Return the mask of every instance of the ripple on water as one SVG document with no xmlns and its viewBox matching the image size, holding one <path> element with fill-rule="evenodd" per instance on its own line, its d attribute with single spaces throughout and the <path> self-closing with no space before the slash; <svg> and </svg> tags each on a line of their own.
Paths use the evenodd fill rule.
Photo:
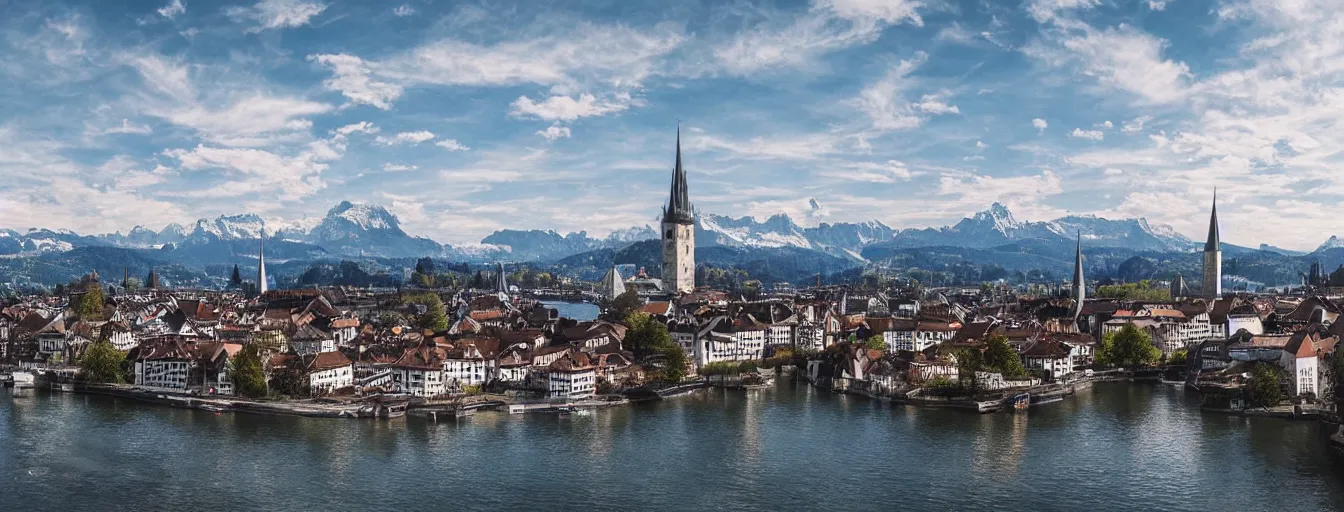
<svg viewBox="0 0 1344 512">
<path fill-rule="evenodd" d="M 1180 391 L 1150 386 L 1102 385 L 1061 403 L 1020 414 L 985 415 L 887 405 L 855 397 L 832 395 L 787 382 L 762 393 L 706 391 L 656 404 L 642 404 L 569 419 L 484 413 L 468 422 L 432 424 L 414 417 L 387 423 L 245 415 L 209 415 L 91 397 L 78 399 L 40 394 L 25 404 L 0 403 L 0 469 L 18 478 L 0 478 L 0 508 L 217 508 L 220 502 L 236 508 L 354 510 L 399 508 L 601 510 L 743 509 L 748 510 L 1181 510 L 1325 510 L 1344 506 L 1344 486 L 1322 449 L 1315 425 L 1200 414 Z"/>
</svg>

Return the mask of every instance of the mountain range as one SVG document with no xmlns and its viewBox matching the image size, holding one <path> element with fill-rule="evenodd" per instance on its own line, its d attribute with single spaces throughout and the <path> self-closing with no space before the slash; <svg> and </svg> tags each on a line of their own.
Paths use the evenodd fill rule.
<svg viewBox="0 0 1344 512">
<path fill-rule="evenodd" d="M 282 272 L 288 262 L 300 273 L 308 261 L 342 259 L 383 260 L 387 266 L 403 265 L 389 260 L 429 257 L 478 263 L 497 261 L 577 268 L 614 263 L 648 264 L 659 234 L 652 226 L 636 226 L 596 238 L 583 231 L 565 234 L 539 230 L 501 230 L 484 237 L 479 244 L 449 245 L 405 233 L 397 217 L 382 206 L 344 201 L 329 210 L 322 219 L 268 224 L 255 214 L 227 215 L 186 224 L 169 223 L 158 231 L 138 225 L 126 233 L 83 235 L 67 230 L 30 229 L 26 232 L 0 229 L 0 281 L 26 280 L 61 281 L 88 271 L 81 264 L 111 270 L 120 269 L 98 258 L 132 261 L 136 269 L 160 266 L 179 269 L 184 275 L 211 274 L 213 266 L 254 263 L 257 243 L 265 234 L 269 264 Z M 700 261 L 745 266 L 751 260 L 763 268 L 792 268 L 778 275 L 806 276 L 821 270 L 791 267 L 820 266 L 829 272 L 838 267 L 938 265 L 938 255 L 948 264 L 955 261 L 1021 270 L 1054 266 L 1071 258 L 1074 241 L 1081 238 L 1085 251 L 1096 253 L 1100 271 L 1118 271 L 1120 261 L 1139 255 L 1169 255 L 1182 261 L 1203 247 L 1166 225 L 1149 223 L 1146 219 L 1105 219 L 1093 216 L 1069 216 L 1047 221 L 1020 221 L 1002 204 L 995 203 L 985 210 L 945 227 L 895 229 L 881 222 L 825 223 L 805 228 L 783 213 L 761 220 L 701 212 L 696 215 L 695 236 Z M 1224 246 L 1227 254 L 1261 254 L 1290 259 L 1326 256 L 1322 263 L 1333 265 L 1334 254 L 1344 255 L 1344 241 L 1332 236 L 1311 255 L 1264 246 L 1257 250 Z M 1295 274 L 1286 263 L 1275 263 L 1274 279 Z M 621 256 L 623 250 L 637 245 L 639 256 Z"/>
</svg>

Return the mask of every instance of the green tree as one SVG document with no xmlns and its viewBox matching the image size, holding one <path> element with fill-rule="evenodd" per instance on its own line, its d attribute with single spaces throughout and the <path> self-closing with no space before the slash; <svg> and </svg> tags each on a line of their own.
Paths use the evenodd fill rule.
<svg viewBox="0 0 1344 512">
<path fill-rule="evenodd" d="M 229 374 L 236 394 L 247 397 L 256 398 L 265 397 L 268 391 L 265 375 L 256 344 L 247 344 L 230 363 L 230 369 Z"/>
<path fill-rule="evenodd" d="M 425 306 L 426 312 L 420 316 L 417 323 L 418 327 L 435 331 L 442 331 L 448 329 L 448 321 L 444 304 L 437 294 L 429 292 L 406 295 L 403 301 L 407 304 L 417 304 Z"/>
<path fill-rule="evenodd" d="M 986 365 L 984 359 L 984 355 L 978 348 L 970 347 L 956 349 L 956 360 L 958 371 L 959 383 L 963 388 L 972 393 L 979 391 L 980 387 L 979 379 L 976 374 L 986 370 Z"/>
<path fill-rule="evenodd" d="M 627 316 L 624 323 L 628 327 L 624 341 L 625 348 L 633 352 L 636 358 L 642 359 L 659 352 L 666 346 L 675 346 L 666 325 L 652 318 L 648 313 L 636 312 Z"/>
<path fill-rule="evenodd" d="M 879 350 L 884 351 L 888 348 L 884 338 L 881 334 L 877 334 L 868 338 L 864 343 L 865 348 L 872 350 Z"/>
<path fill-rule="evenodd" d="M 1278 405 L 1285 397 L 1280 383 L 1281 375 L 1279 368 L 1271 364 L 1258 362 L 1252 372 L 1252 376 L 1244 388 L 1247 401 L 1250 405 L 1257 407 L 1269 407 Z"/>
<path fill-rule="evenodd" d="M 622 294 L 611 300 L 604 299 L 598 303 L 602 311 L 601 319 L 614 323 L 618 323 L 625 322 L 630 315 L 635 312 L 642 306 L 642 302 L 636 291 L 631 290 Z"/>
<path fill-rule="evenodd" d="M 1012 348 L 1005 336 L 1001 335 L 996 335 L 989 338 L 986 343 L 983 358 L 986 368 L 990 371 L 1001 373 L 1006 378 L 1025 377 L 1027 373 L 1016 350 Z"/>
<path fill-rule="evenodd" d="M 122 383 L 122 364 L 125 359 L 126 355 L 114 347 L 109 341 L 103 340 L 92 343 L 88 348 L 78 362 L 81 378 L 88 382 L 107 383 Z"/>
<path fill-rule="evenodd" d="M 98 320 L 102 319 L 104 300 L 103 290 L 101 286 L 88 286 L 86 291 L 80 298 L 77 304 L 74 305 L 74 311 L 81 319 L 90 320 Z"/>
<path fill-rule="evenodd" d="M 1099 350 L 1098 361 L 1104 361 L 1111 366 L 1122 367 L 1138 367 L 1150 365 L 1160 360 L 1163 353 L 1154 346 L 1148 333 L 1132 324 L 1125 324 L 1119 331 L 1107 334 L 1103 339 L 1104 354 Z M 1111 337 L 1109 344 L 1105 337 Z"/>
<path fill-rule="evenodd" d="M 670 344 L 660 348 L 659 351 L 663 356 L 666 362 L 662 372 L 662 376 L 663 380 L 674 383 L 678 383 L 685 377 L 686 359 L 686 353 L 681 347 L 674 344 Z"/>
<path fill-rule="evenodd" d="M 1104 334 L 1102 340 L 1094 349 L 1094 360 L 1096 364 L 1105 367 L 1110 367 L 1115 366 L 1111 359 L 1114 349 L 1115 332 L 1109 332 Z"/>
<path fill-rule="evenodd" d="M 1171 356 L 1168 361 L 1169 364 L 1176 365 L 1185 365 L 1187 361 L 1188 357 L 1188 351 L 1185 349 L 1177 349 Z"/>
</svg>

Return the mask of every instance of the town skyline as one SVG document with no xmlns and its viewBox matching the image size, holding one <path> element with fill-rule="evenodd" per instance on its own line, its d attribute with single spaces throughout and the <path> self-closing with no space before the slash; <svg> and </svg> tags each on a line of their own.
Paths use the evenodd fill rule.
<svg viewBox="0 0 1344 512">
<path fill-rule="evenodd" d="M 0 170 L 14 181 L 0 199 L 5 224 L 100 233 L 250 212 L 272 219 L 319 218 L 328 206 L 346 200 L 387 205 L 411 233 L 450 243 L 472 242 L 503 228 L 603 232 L 655 223 L 672 157 L 673 125 L 682 119 L 686 168 L 701 210 L 734 217 L 788 214 L 801 225 L 876 220 L 898 228 L 946 225 L 999 201 L 1025 219 L 1044 220 L 1070 214 L 1149 219 L 1198 240 L 1211 189 L 1219 186 L 1227 241 L 1308 250 L 1344 228 L 1325 207 L 1344 190 L 1330 160 L 1344 145 L 1337 133 L 1340 87 L 1328 75 L 1344 63 L 1324 5 L 1308 10 L 1259 1 L 1075 2 L 1032 0 L 1011 7 L 962 2 L 826 0 L 749 8 L 644 6 L 626 11 L 578 6 L 540 12 L 501 5 L 375 4 L 271 0 L 207 5 L 176 1 L 135 2 L 116 9 L 89 2 L 13 3 L 0 78 L 4 83 Z"/>
</svg>

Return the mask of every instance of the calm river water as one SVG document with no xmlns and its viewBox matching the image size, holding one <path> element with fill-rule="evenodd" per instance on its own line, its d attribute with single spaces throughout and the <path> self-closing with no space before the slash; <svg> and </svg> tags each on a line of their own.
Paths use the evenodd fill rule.
<svg viewBox="0 0 1344 512">
<path fill-rule="evenodd" d="M 776 389 L 749 393 L 706 391 L 660 403 L 618 408 L 570 418 L 482 414 L 462 424 L 435 424 L 416 418 L 382 421 L 329 420 L 175 410 L 106 397 L 42 393 L 26 398 L 0 397 L 0 510 L 430 510 L 707 510 L 1220 510 L 1344 510 L 1344 471 L 1331 465 L 1317 424 L 1201 414 L 1180 391 L 1156 386 L 1101 384 L 1080 396 L 1024 414 L 987 415 L 886 405 L 859 398 L 817 392 L 803 385 L 783 383 Z"/>
</svg>

